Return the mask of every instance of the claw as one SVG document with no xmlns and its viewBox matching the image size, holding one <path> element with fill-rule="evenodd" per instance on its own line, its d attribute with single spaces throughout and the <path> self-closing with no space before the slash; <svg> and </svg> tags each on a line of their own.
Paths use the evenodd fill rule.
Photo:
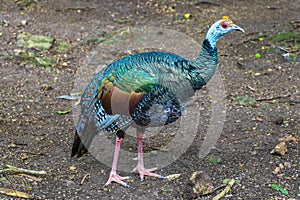
<svg viewBox="0 0 300 200">
<path fill-rule="evenodd" d="M 157 168 L 145 169 L 142 165 L 138 164 L 131 172 L 133 172 L 137 171 L 140 175 L 141 181 L 145 180 L 144 179 L 144 176 L 148 176 L 160 178 L 164 179 L 164 176 L 158 175 L 160 174 L 153 173 L 151 172 L 157 170 Z"/>
<path fill-rule="evenodd" d="M 113 182 L 119 183 L 120 184 L 124 186 L 125 187 L 129 187 L 129 185 L 122 180 L 130 179 L 132 177 L 130 176 L 123 177 L 117 174 L 115 173 L 117 172 L 112 172 L 111 171 L 110 176 L 108 180 L 104 186 L 105 187 L 106 187 Z"/>
</svg>

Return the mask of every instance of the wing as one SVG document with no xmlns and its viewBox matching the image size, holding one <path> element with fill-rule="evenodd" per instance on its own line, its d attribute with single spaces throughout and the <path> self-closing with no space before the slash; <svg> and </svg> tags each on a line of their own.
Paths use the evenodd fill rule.
<svg viewBox="0 0 300 200">
<path fill-rule="evenodd" d="M 185 59 L 176 55 L 162 52 L 151 52 L 149 53 L 137 54 L 133 56 L 123 58 L 109 65 L 105 70 L 105 77 L 101 83 L 101 90 L 103 93 L 101 97 L 103 101 L 102 105 L 109 114 L 118 114 L 131 116 L 137 124 L 149 125 L 150 120 L 152 125 L 161 125 L 175 121 L 181 114 L 181 109 L 190 97 L 194 94 L 194 90 L 192 87 L 187 74 L 183 73 L 185 64 L 189 62 Z"/>
</svg>

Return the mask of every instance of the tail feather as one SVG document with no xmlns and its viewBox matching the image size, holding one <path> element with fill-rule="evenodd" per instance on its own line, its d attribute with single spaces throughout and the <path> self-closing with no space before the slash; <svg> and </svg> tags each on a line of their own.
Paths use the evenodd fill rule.
<svg viewBox="0 0 300 200">
<path fill-rule="evenodd" d="M 75 132 L 74 141 L 71 154 L 71 157 L 75 156 L 80 157 L 83 155 L 88 152 L 89 147 L 90 147 L 94 137 L 95 137 L 98 131 L 96 125 L 92 122 L 87 122 L 82 125 L 81 120 L 79 120 L 79 122 Z"/>
<path fill-rule="evenodd" d="M 79 135 L 78 134 L 77 130 L 76 129 L 75 134 L 74 141 L 71 154 L 71 157 L 74 157 L 76 155 L 77 157 L 81 157 L 84 154 L 88 152 L 87 148 L 84 145 Z"/>
</svg>

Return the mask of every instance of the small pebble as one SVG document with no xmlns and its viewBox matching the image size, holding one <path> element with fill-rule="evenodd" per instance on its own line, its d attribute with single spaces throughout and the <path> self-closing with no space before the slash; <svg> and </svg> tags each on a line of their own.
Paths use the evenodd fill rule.
<svg viewBox="0 0 300 200">
<path fill-rule="evenodd" d="M 288 149 L 287 151 L 286 143 L 284 142 L 279 142 L 281 143 L 277 144 L 271 152 L 271 154 L 277 154 L 283 156 L 287 153 Z"/>
<path fill-rule="evenodd" d="M 289 162 L 284 162 L 284 166 L 287 168 L 291 168 L 291 163 Z"/>
<path fill-rule="evenodd" d="M 281 168 L 280 167 L 276 167 L 273 172 L 274 174 L 278 174 L 280 172 Z"/>
<path fill-rule="evenodd" d="M 26 20 L 22 20 L 21 23 L 24 27 L 27 23 L 27 21 Z"/>
<path fill-rule="evenodd" d="M 280 163 L 279 166 L 282 170 L 284 167 L 284 165 Z"/>
</svg>

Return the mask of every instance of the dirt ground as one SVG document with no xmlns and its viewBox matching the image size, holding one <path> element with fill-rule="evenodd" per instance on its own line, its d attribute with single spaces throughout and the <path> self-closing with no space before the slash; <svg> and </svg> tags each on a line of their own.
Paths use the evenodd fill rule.
<svg viewBox="0 0 300 200">
<path fill-rule="evenodd" d="M 300 17 L 300 1 L 260 1 L 256 0 L 218 1 L 153 0 L 139 1 L 98 1 L 94 0 L 74 1 L 70 0 L 40 1 L 31 0 L 1 1 L 0 3 L 0 87 L 0 170 L 8 164 L 27 169 L 47 171 L 46 175 L 30 177 L 7 172 L 0 174 L 0 187 L 12 189 L 28 193 L 35 199 L 211 199 L 224 189 L 223 179 L 233 179 L 237 181 L 223 199 L 300 199 L 299 181 L 300 91 L 299 37 Z M 246 30 L 246 34 L 234 33 L 225 36 L 218 44 L 220 71 L 226 90 L 226 118 L 222 134 L 214 148 L 205 159 L 199 159 L 198 154 L 209 120 L 209 114 L 202 114 L 196 136 L 192 144 L 182 156 L 170 165 L 158 170 L 161 175 L 182 174 L 179 178 L 172 181 L 149 178 L 141 182 L 136 174 L 132 174 L 129 189 L 113 183 L 103 190 L 103 185 L 109 176 L 110 168 L 88 154 L 79 159 L 70 157 L 74 131 L 73 113 L 58 114 L 57 110 L 71 110 L 73 102 L 56 98 L 61 95 L 70 94 L 73 89 L 76 71 L 82 66 L 86 59 L 102 40 L 98 39 L 126 27 L 149 26 L 175 30 L 191 37 L 200 43 L 203 39 L 211 23 L 221 18 L 225 14 Z M 49 36 L 58 41 L 64 41 L 70 44 L 71 48 L 64 52 L 56 51 L 52 48 L 47 50 L 29 49 L 17 45 L 17 36 L 25 32 L 35 35 Z M 214 191 L 209 194 L 197 197 L 193 190 L 194 185 L 189 179 L 193 171 L 202 171 L 214 186 Z M 49 67 L 42 66 L 19 54 L 20 50 L 34 52 L 40 56 L 55 58 L 58 62 Z M 287 150 L 286 154 L 282 156 L 270 153 L 281 140 L 285 142 Z M 206 87 L 200 92 L 204 99 L 200 104 L 204 110 L 210 105 Z M 256 101 L 245 103 L 236 100 L 240 97 Z M 0 188 L 0 199 L 15 199 L 2 193 Z M 151 145 L 147 145 L 146 150 L 151 151 Z M 277 34 L 287 32 L 286 36 Z M 291 57 L 281 56 L 288 53 Z M 125 52 L 116 52 L 119 56 Z"/>
</svg>

